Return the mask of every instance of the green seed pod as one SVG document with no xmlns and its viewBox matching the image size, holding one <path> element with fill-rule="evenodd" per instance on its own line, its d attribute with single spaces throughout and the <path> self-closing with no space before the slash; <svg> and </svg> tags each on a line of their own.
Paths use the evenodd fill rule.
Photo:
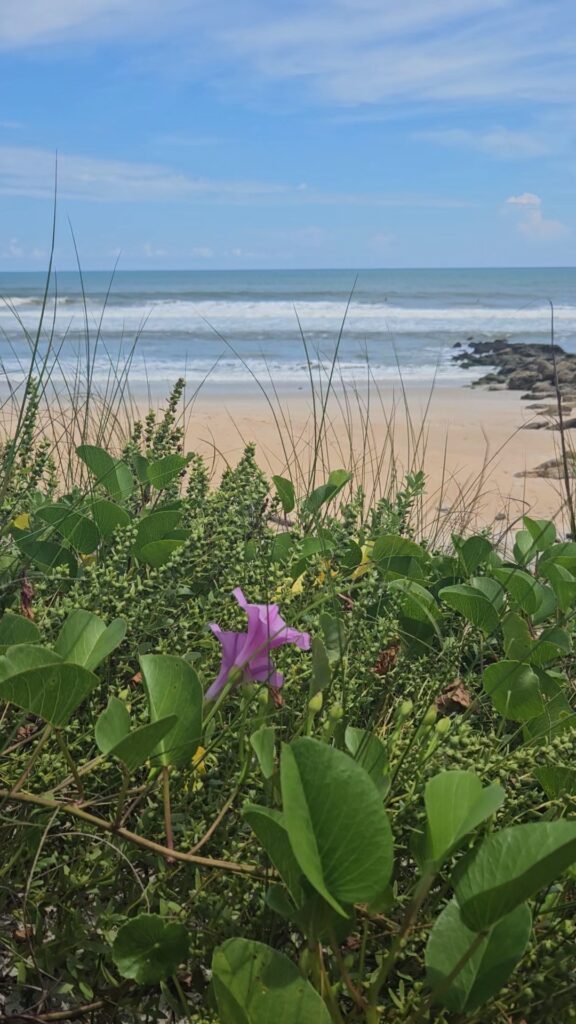
<svg viewBox="0 0 576 1024">
<path fill-rule="evenodd" d="M 412 700 L 404 700 L 400 705 L 397 712 L 397 717 L 402 720 L 408 718 L 412 714 L 413 710 L 413 704 Z"/>
<path fill-rule="evenodd" d="M 443 735 L 447 734 L 450 730 L 452 725 L 451 719 L 447 717 L 443 717 L 437 722 L 435 726 L 435 730 L 438 734 Z"/>
<path fill-rule="evenodd" d="M 334 722 L 338 722 L 343 718 L 344 712 L 342 707 L 339 703 L 335 703 L 330 707 L 329 711 L 329 715 L 330 719 Z"/>
<path fill-rule="evenodd" d="M 323 704 L 323 696 L 321 692 L 318 692 L 309 699 L 308 704 L 308 709 L 311 714 L 315 714 L 321 711 Z"/>
<path fill-rule="evenodd" d="M 422 726 L 425 727 L 434 725 L 437 717 L 437 712 L 436 708 L 432 704 L 428 709 L 422 721 Z"/>
</svg>

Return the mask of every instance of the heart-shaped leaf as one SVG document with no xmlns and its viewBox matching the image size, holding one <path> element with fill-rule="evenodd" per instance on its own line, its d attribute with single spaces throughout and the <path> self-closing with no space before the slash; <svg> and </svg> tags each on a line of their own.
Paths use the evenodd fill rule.
<svg viewBox="0 0 576 1024">
<path fill-rule="evenodd" d="M 487 635 L 495 633 L 499 626 L 500 622 L 499 614 L 493 603 L 476 588 L 468 584 L 455 584 L 457 585 L 441 588 L 439 595 L 443 601 L 473 624 L 479 628 Z"/>
<path fill-rule="evenodd" d="M 151 757 L 156 754 L 161 743 L 175 727 L 178 718 L 172 715 L 153 722 L 142 725 L 125 736 L 114 746 L 108 750 L 107 754 L 121 760 L 130 774 L 140 767 Z"/>
<path fill-rule="evenodd" d="M 61 629 L 55 645 L 56 652 L 61 656 L 62 660 L 83 666 L 92 672 L 123 640 L 126 632 L 126 622 L 122 619 L 116 619 L 108 626 L 92 612 L 81 609 L 76 609 L 68 615 Z"/>
</svg>

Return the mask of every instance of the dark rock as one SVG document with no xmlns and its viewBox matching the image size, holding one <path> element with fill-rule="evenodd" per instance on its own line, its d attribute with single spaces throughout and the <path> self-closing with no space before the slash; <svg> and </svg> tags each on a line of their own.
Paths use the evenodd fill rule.
<svg viewBox="0 0 576 1024">
<path fill-rule="evenodd" d="M 522 424 L 521 429 L 531 429 L 533 430 L 547 428 L 547 423 L 542 421 L 536 421 L 532 420 L 524 424 Z"/>
<path fill-rule="evenodd" d="M 563 419 L 562 428 L 558 419 L 555 423 L 548 424 L 547 429 L 551 430 L 570 429 L 576 429 L 576 417 L 570 417 L 572 418 Z"/>
</svg>

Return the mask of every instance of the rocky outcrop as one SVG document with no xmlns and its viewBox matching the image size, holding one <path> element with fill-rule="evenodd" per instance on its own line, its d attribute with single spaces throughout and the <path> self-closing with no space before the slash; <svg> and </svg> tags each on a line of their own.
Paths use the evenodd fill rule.
<svg viewBox="0 0 576 1024">
<path fill-rule="evenodd" d="M 508 389 L 522 392 L 521 398 L 531 403 L 527 408 L 534 412 L 534 417 L 522 425 L 523 430 L 576 430 L 576 416 L 572 415 L 576 408 L 576 355 L 565 352 L 559 345 L 525 344 L 513 344 L 506 338 L 498 338 L 491 341 L 471 341 L 452 356 L 453 361 L 465 369 L 476 367 L 490 367 L 489 371 L 473 382 L 472 387 L 484 387 L 491 391 Z M 515 475 L 556 478 L 564 477 L 564 469 L 560 460 L 552 459 L 530 470 Z M 575 462 L 571 458 L 570 465 L 572 475 L 576 476 Z M 560 410 L 557 404 L 560 397 Z"/>
</svg>

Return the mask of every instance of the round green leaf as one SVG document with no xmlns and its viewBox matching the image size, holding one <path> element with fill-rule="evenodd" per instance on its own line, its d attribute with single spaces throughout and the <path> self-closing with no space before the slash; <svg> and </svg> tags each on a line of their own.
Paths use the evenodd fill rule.
<svg viewBox="0 0 576 1024">
<path fill-rule="evenodd" d="M 112 958 L 121 975 L 142 985 L 154 985 L 175 973 L 178 966 L 188 956 L 189 940 L 187 929 L 180 923 L 165 923 L 158 914 L 143 914 L 121 926 L 112 946 Z"/>
<path fill-rule="evenodd" d="M 503 716 L 519 722 L 524 722 L 536 717 L 544 711 L 544 707 L 539 678 L 529 666 L 521 662 L 510 660 L 503 660 L 487 667 L 483 674 L 483 685 L 497 711 Z"/>
</svg>

